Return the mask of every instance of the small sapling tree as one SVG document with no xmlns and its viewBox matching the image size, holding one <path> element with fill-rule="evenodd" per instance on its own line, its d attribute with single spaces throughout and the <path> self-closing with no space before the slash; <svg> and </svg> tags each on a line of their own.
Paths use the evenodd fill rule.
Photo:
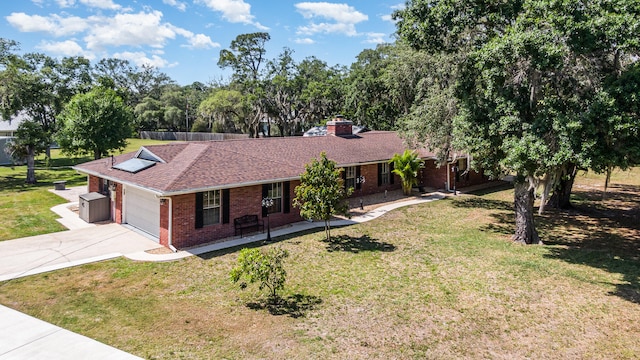
<svg viewBox="0 0 640 360">
<path fill-rule="evenodd" d="M 301 183 L 295 189 L 296 198 L 294 199 L 293 206 L 300 208 L 300 215 L 306 219 L 320 219 L 325 221 L 325 232 L 327 241 L 330 241 L 330 223 L 331 217 L 338 214 L 348 216 L 349 212 L 348 203 L 344 200 L 353 192 L 353 188 L 345 189 L 341 175 L 342 169 L 336 167 L 336 163 L 328 159 L 323 151 L 320 155 L 320 160 L 314 159 L 311 163 L 306 165 L 306 170 L 301 176 Z"/>
<path fill-rule="evenodd" d="M 246 287 L 246 282 L 251 283 L 259 282 L 259 290 L 268 289 L 270 300 L 274 301 L 278 299 L 278 291 L 283 290 L 286 277 L 286 272 L 283 266 L 283 260 L 289 256 L 288 251 L 280 248 L 272 248 L 268 250 L 252 249 L 245 248 L 240 251 L 236 265 L 231 271 L 230 276 L 233 283 L 240 283 L 242 288 Z"/>
</svg>

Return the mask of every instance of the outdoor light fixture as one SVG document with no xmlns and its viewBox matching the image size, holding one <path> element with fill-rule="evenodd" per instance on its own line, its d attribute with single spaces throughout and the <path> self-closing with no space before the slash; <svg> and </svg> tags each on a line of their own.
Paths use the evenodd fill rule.
<svg viewBox="0 0 640 360">
<path fill-rule="evenodd" d="M 271 197 L 267 197 L 262 199 L 262 207 L 266 209 L 267 211 L 267 237 L 266 241 L 269 242 L 271 241 L 270 227 L 269 212 L 269 208 L 270 208 L 274 205 L 274 201 Z"/>
<path fill-rule="evenodd" d="M 363 205 L 362 192 L 363 194 L 363 186 L 362 186 L 365 182 L 366 181 L 364 176 L 360 176 L 356 178 L 356 183 L 360 184 L 360 191 L 361 195 L 360 200 L 360 209 L 363 210 L 364 210 Z"/>
</svg>

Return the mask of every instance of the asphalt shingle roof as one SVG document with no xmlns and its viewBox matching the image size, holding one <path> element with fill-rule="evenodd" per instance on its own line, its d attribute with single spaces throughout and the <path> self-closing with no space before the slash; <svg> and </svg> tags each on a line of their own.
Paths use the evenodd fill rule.
<svg viewBox="0 0 640 360">
<path fill-rule="evenodd" d="M 112 168 L 111 158 L 97 160 L 78 165 L 74 168 L 78 171 L 137 186 L 150 189 L 162 194 L 180 193 L 271 182 L 281 180 L 298 178 L 312 159 L 317 158 L 323 150 L 329 159 L 334 160 L 340 166 L 345 166 L 386 161 L 396 153 L 401 153 L 407 148 L 395 132 L 374 131 L 347 138 L 335 136 L 268 138 L 199 142 L 179 142 L 163 145 L 144 146 L 146 149 L 164 161 L 134 174 Z M 135 156 L 136 152 L 115 156 L 112 163 L 118 164 Z M 430 158 L 434 155 L 425 151 L 419 151 L 422 158 Z"/>
</svg>

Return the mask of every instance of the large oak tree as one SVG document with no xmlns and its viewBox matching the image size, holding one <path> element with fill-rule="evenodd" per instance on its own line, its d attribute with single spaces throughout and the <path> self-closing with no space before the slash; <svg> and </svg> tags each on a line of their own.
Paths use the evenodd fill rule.
<svg viewBox="0 0 640 360">
<path fill-rule="evenodd" d="M 544 193 L 569 175 L 576 174 L 569 169 L 582 166 L 597 168 L 599 160 L 582 145 L 586 143 L 603 144 L 602 136 L 588 130 L 589 121 L 605 121 L 600 117 L 593 115 L 607 97 L 607 83 L 621 76 L 632 62 L 637 60 L 639 45 L 637 35 L 632 31 L 640 27 L 640 3 L 628 0 L 584 2 L 568 1 L 465 1 L 415 0 L 408 2 L 406 8 L 395 13 L 400 37 L 414 47 L 431 53 L 464 54 L 460 63 L 455 96 L 458 101 L 457 115 L 453 121 L 454 146 L 470 151 L 477 166 L 495 175 L 506 172 L 515 174 L 515 195 L 516 225 L 514 240 L 526 244 L 539 242 L 533 215 L 534 189 L 538 181 L 546 184 Z M 628 145 L 634 138 L 610 136 L 611 142 L 600 149 L 620 148 L 622 139 Z M 637 117 L 632 116 L 622 117 L 629 134 L 637 133 Z M 624 112 L 624 102 L 607 102 L 614 114 Z M 608 127 L 613 133 L 619 125 Z M 621 166 L 618 162 L 609 165 Z"/>
</svg>

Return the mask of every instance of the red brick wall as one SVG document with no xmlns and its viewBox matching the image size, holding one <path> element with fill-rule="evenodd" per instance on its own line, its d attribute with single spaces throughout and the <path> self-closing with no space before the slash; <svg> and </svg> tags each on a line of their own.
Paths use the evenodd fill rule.
<svg viewBox="0 0 640 360">
<path fill-rule="evenodd" d="M 482 172 L 477 172 L 473 170 L 470 170 L 467 175 L 463 176 L 461 175 L 459 181 L 456 182 L 456 189 L 462 188 L 468 186 L 476 185 L 488 182 L 490 182 L 488 177 L 484 176 Z M 454 175 L 452 172 L 452 176 Z M 453 177 L 452 180 L 453 183 Z"/>
<path fill-rule="evenodd" d="M 443 189 L 447 180 L 447 171 L 451 169 L 449 165 L 444 165 L 437 169 L 435 160 L 425 160 L 425 167 L 420 171 L 419 178 L 419 184 L 424 186 L 431 187 L 438 189 Z M 490 180 L 480 172 L 477 172 L 472 170 L 465 176 L 460 176 L 458 181 L 456 181 L 455 185 L 457 189 L 460 188 L 484 183 Z M 449 179 L 450 180 L 449 189 L 453 191 L 455 173 L 451 172 Z"/>
<path fill-rule="evenodd" d="M 199 229 L 195 229 L 195 194 L 180 195 L 172 197 L 173 207 L 173 232 L 172 245 L 177 248 L 183 248 L 211 242 L 234 236 L 235 229 L 233 223 L 233 219 L 250 214 L 258 215 L 260 219 L 264 221 L 266 232 L 267 219 L 262 217 L 262 185 L 257 185 L 230 189 L 229 223 L 209 225 Z M 284 225 L 303 220 L 299 214 L 299 210 L 290 205 L 290 214 L 278 213 L 269 215 L 271 229 Z M 168 224 L 164 219 L 168 218 L 168 201 L 167 204 L 161 207 L 160 243 L 164 245 L 168 244 Z M 300 182 L 292 181 L 290 185 L 290 202 L 295 197 L 294 189 Z"/>
<path fill-rule="evenodd" d="M 426 160 L 424 164 L 424 168 L 420 170 L 418 178 L 418 183 L 419 185 L 438 189 L 442 189 L 447 181 L 447 167 L 448 166 L 444 165 L 438 168 L 435 160 Z"/>
<path fill-rule="evenodd" d="M 160 205 L 160 224 L 159 239 L 159 243 L 167 248 L 169 245 L 169 218 L 170 208 L 172 205 L 170 199 L 162 200 L 161 198 Z"/>
<path fill-rule="evenodd" d="M 365 181 L 362 185 L 361 189 L 355 189 L 351 197 L 354 197 L 364 195 L 369 195 L 382 192 L 386 190 L 390 191 L 392 190 L 401 189 L 401 183 L 399 177 L 393 173 L 390 175 L 394 177 L 394 183 L 378 186 L 378 164 L 370 164 L 366 165 L 360 165 L 360 175 L 365 177 Z"/>
<path fill-rule="evenodd" d="M 116 183 L 116 189 L 115 214 L 114 219 L 116 223 L 121 224 L 122 222 L 123 216 L 122 211 L 123 207 L 122 203 L 123 199 L 123 185 L 119 183 Z"/>
<path fill-rule="evenodd" d="M 92 175 L 88 175 L 88 192 L 100 192 L 101 185 L 101 178 Z"/>
</svg>

